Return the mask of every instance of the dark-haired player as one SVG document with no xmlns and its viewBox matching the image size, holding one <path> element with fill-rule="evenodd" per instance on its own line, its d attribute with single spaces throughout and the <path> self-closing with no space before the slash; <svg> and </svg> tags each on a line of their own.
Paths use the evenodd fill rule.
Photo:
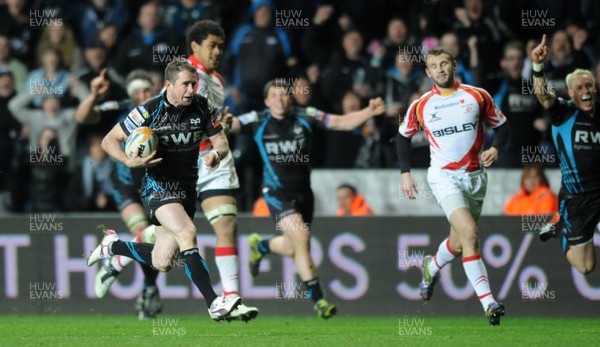
<svg viewBox="0 0 600 347">
<path fill-rule="evenodd" d="M 201 206 L 208 220 L 213 227 L 217 238 L 215 253 L 215 259 L 223 287 L 225 296 L 239 297 L 239 263 L 236 239 L 237 231 L 236 214 L 237 216 L 236 195 L 239 184 L 232 153 L 222 158 L 219 167 L 214 170 L 208 170 L 204 160 L 204 154 L 209 153 L 213 148 L 211 141 L 206 137 L 200 144 L 200 153 L 198 164 L 198 179 L 196 188 Z M 216 70 L 220 63 L 222 56 L 225 36 L 221 27 L 215 22 L 208 20 L 203 20 L 193 25 L 188 33 L 188 48 L 191 53 L 188 60 L 196 69 L 198 77 L 197 93 L 207 98 L 213 106 L 220 110 L 224 105 L 225 94 L 224 89 L 224 80 Z M 255 318 L 258 314 L 258 309 L 254 307 L 249 307 L 241 303 L 231 314 L 231 318 L 246 321 Z"/>
<path fill-rule="evenodd" d="M 146 103 L 133 109 L 126 118 L 112 129 L 103 140 L 102 147 L 110 156 L 131 168 L 146 168 L 141 195 L 142 201 L 151 222 L 156 225 L 155 244 L 145 243 L 123 242 L 113 230 L 108 231 L 98 247 L 93 251 L 87 261 L 90 266 L 99 260 L 114 255 L 123 255 L 161 271 L 169 271 L 178 252 L 185 265 L 185 272 L 203 295 L 211 318 L 217 321 L 226 318 L 242 299 L 238 297 L 217 296 L 211 285 L 208 267 L 200 255 L 197 247 L 196 228 L 192 220 L 195 213 L 198 147 L 203 136 L 207 135 L 215 148 L 204 156 L 207 167 L 214 169 L 229 151 L 227 139 L 213 109 L 207 99 L 195 93 L 197 78 L 195 68 L 184 61 L 172 61 L 165 69 L 165 92 Z M 160 143 L 157 150 L 145 158 L 127 156 L 120 145 L 130 132 L 141 126 L 149 126 L 157 135 Z"/>
<path fill-rule="evenodd" d="M 265 105 L 269 108 L 264 112 L 251 112 L 235 118 L 230 116 L 223 122 L 231 122 L 231 132 L 251 132 L 257 145 L 263 164 L 263 196 L 276 223 L 277 229 L 283 234 L 269 239 L 263 239 L 257 234 L 252 234 L 249 239 L 251 251 L 250 260 L 250 271 L 253 276 L 257 276 L 261 259 L 270 252 L 293 258 L 300 277 L 306 286 L 318 315 L 326 320 L 336 313 L 336 306 L 326 301 L 310 251 L 310 224 L 313 218 L 314 199 L 310 184 L 310 143 L 313 127 L 320 126 L 335 130 L 352 130 L 373 116 L 381 114 L 385 111 L 385 103 L 379 98 L 370 100 L 369 106 L 359 111 L 342 116 L 328 114 L 311 107 L 298 109 L 292 108 L 291 86 L 272 80 L 264 88 Z"/>
<path fill-rule="evenodd" d="M 239 185 L 232 154 L 223 157 L 217 169 L 210 170 L 205 166 L 204 155 L 213 149 L 211 142 L 206 136 L 200 143 L 200 155 L 198 159 L 198 179 L 196 188 L 202 209 L 213 227 L 217 238 L 217 243 L 215 253 L 215 259 L 223 287 L 225 296 L 239 297 L 239 265 L 236 241 L 237 227 L 236 219 L 237 211 L 235 195 Z M 224 85 L 224 80 L 216 70 L 222 57 L 224 41 L 224 32 L 218 24 L 209 20 L 204 20 L 194 24 L 188 32 L 188 47 L 191 53 L 187 61 L 196 68 L 198 79 L 195 91 L 209 100 L 213 107 L 219 109 L 223 107 L 225 98 Z M 254 318 L 258 315 L 258 309 L 254 307 L 249 307 L 241 303 L 231 314 L 231 318 L 247 321 Z M 150 226 L 143 235 L 153 235 L 154 227 Z"/>
</svg>

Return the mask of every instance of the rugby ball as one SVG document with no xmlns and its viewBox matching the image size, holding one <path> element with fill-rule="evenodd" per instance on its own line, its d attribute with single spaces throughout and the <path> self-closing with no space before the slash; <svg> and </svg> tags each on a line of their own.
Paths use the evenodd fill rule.
<svg viewBox="0 0 600 347">
<path fill-rule="evenodd" d="M 139 157 L 146 157 L 156 150 L 158 146 L 158 139 L 156 135 L 152 129 L 148 127 L 144 126 L 145 127 L 139 127 L 132 131 L 127 138 L 125 145 L 125 153 L 131 158 L 135 155 L 138 148 L 139 148 Z"/>
</svg>

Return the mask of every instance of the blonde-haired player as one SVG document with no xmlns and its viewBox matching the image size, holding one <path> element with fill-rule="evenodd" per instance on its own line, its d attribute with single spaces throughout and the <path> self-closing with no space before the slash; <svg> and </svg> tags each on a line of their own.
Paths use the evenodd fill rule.
<svg viewBox="0 0 600 347">
<path fill-rule="evenodd" d="M 572 100 L 567 101 L 548 90 L 543 70 L 544 62 L 548 55 L 546 44 L 546 36 L 544 34 L 540 44 L 532 50 L 531 57 L 533 64 L 534 88 L 538 101 L 550 114 L 552 126 L 552 135 L 558 154 L 562 177 L 559 195 L 559 208 L 560 220 L 556 228 L 544 228 L 539 237 L 546 241 L 550 236 L 559 237 L 567 259 L 581 274 L 586 275 L 594 270 L 596 261 L 593 239 L 595 229 L 600 219 L 600 171 L 597 166 L 600 161 L 600 122 L 596 100 L 596 87 L 593 75 L 589 70 L 577 69 L 567 75 L 566 80 L 569 96 Z"/>
</svg>

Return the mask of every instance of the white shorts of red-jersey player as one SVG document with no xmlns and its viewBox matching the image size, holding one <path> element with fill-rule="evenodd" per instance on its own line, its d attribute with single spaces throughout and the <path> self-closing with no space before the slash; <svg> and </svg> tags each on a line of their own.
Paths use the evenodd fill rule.
<svg viewBox="0 0 600 347">
<path fill-rule="evenodd" d="M 487 187 L 487 174 L 484 169 L 473 172 L 459 172 L 448 170 L 443 170 L 431 167 L 428 170 L 427 179 L 430 187 L 440 206 L 449 220 L 453 212 L 460 208 L 468 208 L 474 220 L 477 222 L 481 214 Z"/>
<path fill-rule="evenodd" d="M 485 90 L 456 82 L 454 91 L 441 93 L 434 84 L 430 91 L 411 104 L 399 128 L 399 133 L 403 136 L 410 138 L 420 130 L 424 130 L 430 146 L 430 168 L 428 174 L 428 181 L 434 195 L 448 218 L 458 208 L 465 207 L 470 209 L 475 221 L 479 218 L 487 183 L 487 177 L 482 163 L 479 157 L 483 149 L 484 135 L 484 125 L 495 128 L 506 122 L 506 118 Z"/>
<path fill-rule="evenodd" d="M 224 158 L 221 161 L 218 168 L 214 170 L 207 170 L 203 156 L 212 150 L 212 145 L 209 139 L 205 138 L 201 142 L 199 150 L 198 167 L 198 180 L 196 184 L 196 190 L 198 195 L 204 195 L 203 193 L 210 191 L 220 192 L 233 190 L 239 188 L 239 182 L 235 167 L 233 157 L 231 152 Z M 191 56 L 187 59 L 196 69 L 198 76 L 198 82 L 196 86 L 196 93 L 200 94 L 208 99 L 212 106 L 220 110 L 224 105 L 225 98 L 224 87 L 224 81 L 220 74 L 215 71 L 210 75 L 206 73 L 206 69 L 196 57 Z"/>
</svg>

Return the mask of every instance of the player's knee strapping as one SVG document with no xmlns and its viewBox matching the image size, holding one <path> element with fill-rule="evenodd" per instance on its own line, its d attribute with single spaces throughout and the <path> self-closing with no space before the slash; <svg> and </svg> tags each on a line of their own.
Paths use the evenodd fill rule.
<svg viewBox="0 0 600 347">
<path fill-rule="evenodd" d="M 232 204 L 222 204 L 206 212 L 206 216 L 209 222 L 212 224 L 216 223 L 220 219 L 228 216 L 235 217 L 237 216 L 237 209 L 236 205 Z"/>
<path fill-rule="evenodd" d="M 147 218 L 145 213 L 141 212 L 133 215 L 126 221 L 126 225 L 129 231 L 133 233 L 138 231 L 138 229 L 145 227 L 149 224 L 148 218 Z"/>
</svg>

